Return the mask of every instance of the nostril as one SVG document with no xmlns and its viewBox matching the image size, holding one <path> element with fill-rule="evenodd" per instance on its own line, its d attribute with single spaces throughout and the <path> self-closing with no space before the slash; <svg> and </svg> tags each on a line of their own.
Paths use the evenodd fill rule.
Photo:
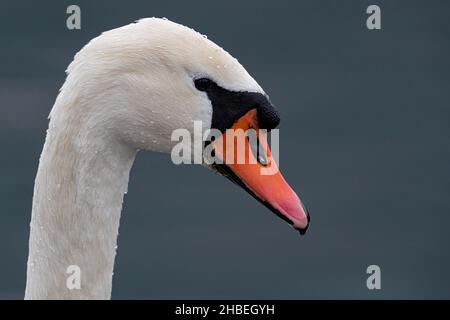
<svg viewBox="0 0 450 320">
<path fill-rule="evenodd" d="M 255 129 L 251 128 L 247 131 L 247 139 L 249 143 L 251 152 L 253 153 L 253 155 L 259 163 L 263 166 L 267 166 L 268 164 L 266 153 L 258 137 L 258 135 Z"/>
</svg>

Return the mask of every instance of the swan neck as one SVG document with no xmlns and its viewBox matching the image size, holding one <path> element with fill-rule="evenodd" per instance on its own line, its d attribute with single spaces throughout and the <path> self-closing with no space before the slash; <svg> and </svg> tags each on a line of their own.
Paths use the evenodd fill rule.
<svg viewBox="0 0 450 320">
<path fill-rule="evenodd" d="M 136 152 L 118 141 L 114 140 L 114 135 L 105 134 L 105 130 L 69 121 L 55 121 L 52 118 L 41 157 L 35 183 L 30 231 L 29 252 L 27 271 L 26 299 L 109 299 L 111 295 L 111 287 L 115 254 L 123 197 L 127 189 L 129 174 Z"/>
</svg>

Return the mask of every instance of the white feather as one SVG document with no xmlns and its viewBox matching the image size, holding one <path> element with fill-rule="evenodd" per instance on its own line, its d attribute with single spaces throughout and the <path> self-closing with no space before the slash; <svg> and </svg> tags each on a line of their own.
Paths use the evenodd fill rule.
<svg viewBox="0 0 450 320">
<path fill-rule="evenodd" d="M 49 127 L 35 182 L 29 247 L 26 294 L 26 299 L 110 299 L 112 276 L 123 194 L 127 189 L 129 174 L 137 150 L 142 149 L 169 152 L 172 146 L 170 135 L 175 128 L 192 129 L 192 120 L 202 120 L 205 128 L 210 128 L 212 108 L 206 94 L 195 89 L 192 78 L 207 76 L 225 88 L 237 91 L 263 92 L 259 85 L 233 57 L 211 41 L 191 29 L 163 19 L 148 18 L 126 26 L 106 32 L 91 41 L 77 54 L 67 70 L 68 75 L 51 111 Z M 78 265 L 81 270 L 81 290 L 69 290 L 66 286 L 68 265 Z"/>
</svg>

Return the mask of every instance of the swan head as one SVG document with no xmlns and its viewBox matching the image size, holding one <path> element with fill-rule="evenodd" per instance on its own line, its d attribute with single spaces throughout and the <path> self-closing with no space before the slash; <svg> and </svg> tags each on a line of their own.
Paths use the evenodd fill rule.
<svg viewBox="0 0 450 320">
<path fill-rule="evenodd" d="M 183 128 L 194 134 L 194 123 L 200 124 L 202 130 L 217 129 L 221 134 L 210 146 L 217 151 L 218 157 L 226 158 L 226 148 L 218 150 L 218 141 L 225 141 L 228 129 L 274 129 L 279 123 L 278 113 L 263 90 L 238 61 L 227 52 L 204 36 L 187 27 L 164 19 L 146 18 L 132 24 L 105 32 L 91 41 L 77 54 L 67 70 L 68 75 L 55 104 L 50 116 L 52 122 L 57 123 L 59 118 L 63 118 L 69 101 L 77 101 L 76 107 L 80 115 L 80 125 L 97 129 L 102 134 L 134 149 L 152 150 L 170 153 L 176 142 L 171 138 L 174 131 Z M 225 176 L 243 188 L 272 211 L 291 224 L 303 234 L 309 226 L 309 215 L 296 194 L 286 182 L 278 170 L 275 174 L 261 175 L 260 167 L 267 164 L 257 161 L 251 164 L 209 164 L 208 166 Z M 242 147 L 248 153 L 251 147 L 247 140 Z M 263 135 L 260 144 L 268 144 Z"/>
</svg>

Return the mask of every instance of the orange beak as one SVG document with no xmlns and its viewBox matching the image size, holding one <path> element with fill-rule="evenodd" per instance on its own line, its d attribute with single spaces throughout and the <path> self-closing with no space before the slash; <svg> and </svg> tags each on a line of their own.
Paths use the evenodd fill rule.
<svg viewBox="0 0 450 320">
<path fill-rule="evenodd" d="M 292 189 L 281 174 L 269 148 L 267 140 L 267 134 L 258 127 L 257 114 L 256 109 L 252 109 L 236 121 L 230 130 L 226 130 L 221 136 L 212 142 L 216 157 L 222 160 L 224 164 L 214 164 L 213 167 L 218 171 L 243 188 L 259 201 L 280 217 L 289 223 L 303 234 L 306 232 L 309 222 L 309 215 L 296 193 Z M 258 139 L 251 141 L 248 129 L 253 129 Z"/>
</svg>

